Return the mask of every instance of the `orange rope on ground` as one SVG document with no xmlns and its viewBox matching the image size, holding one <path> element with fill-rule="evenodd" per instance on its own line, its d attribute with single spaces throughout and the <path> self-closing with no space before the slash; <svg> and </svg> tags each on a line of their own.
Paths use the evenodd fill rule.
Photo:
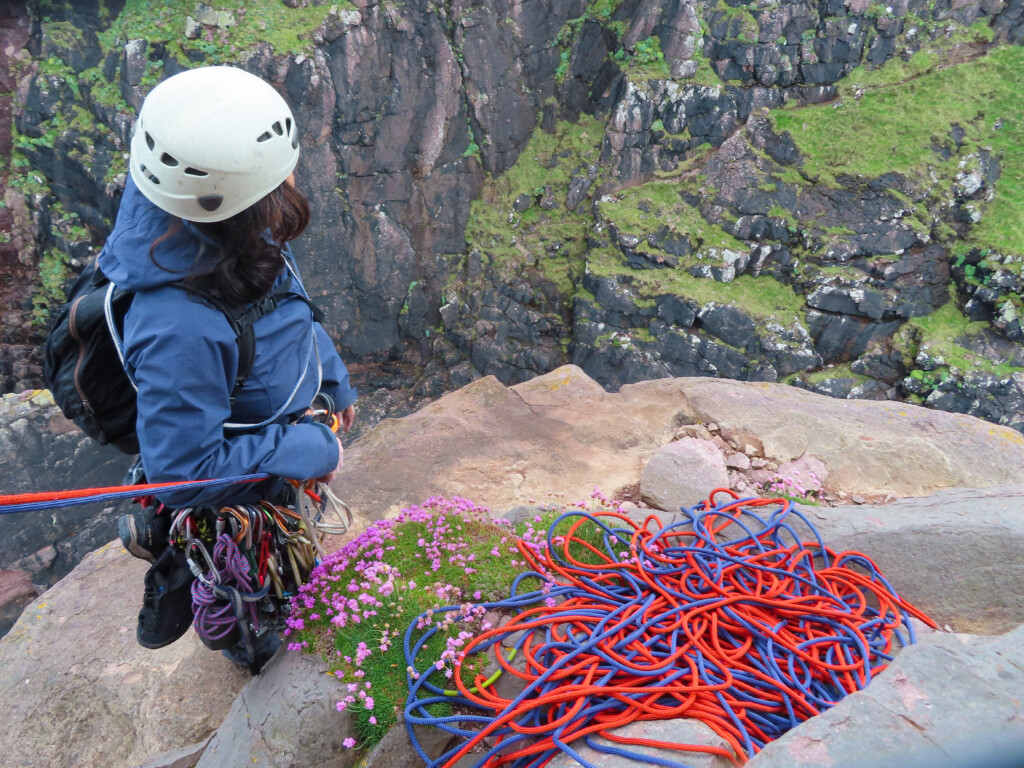
<svg viewBox="0 0 1024 768">
<path fill-rule="evenodd" d="M 740 763 L 793 726 L 830 707 L 846 695 L 864 687 L 890 660 L 895 645 L 914 642 L 910 615 L 934 627 L 934 622 L 894 592 L 871 560 L 860 553 L 837 553 L 825 546 L 811 524 L 785 499 L 737 499 L 713 506 L 719 488 L 703 506 L 688 510 L 690 521 L 665 528 L 655 515 L 638 524 L 623 514 L 571 512 L 558 519 L 570 524 L 560 539 L 549 531 L 547 548 L 519 541 L 519 552 L 549 586 L 547 591 L 513 596 L 506 604 L 487 604 L 488 608 L 525 608 L 507 624 L 472 637 L 455 663 L 452 677 L 460 695 L 447 701 L 477 714 L 439 718 L 426 714 L 431 692 L 443 691 L 429 681 L 436 667 L 416 668 L 416 655 L 431 634 L 430 630 L 410 648 L 411 627 L 406 636 L 406 660 L 414 670 L 406 716 L 409 726 L 432 722 L 468 740 L 428 765 L 449 768 L 488 740 L 491 745 L 476 767 L 540 768 L 562 751 L 590 766 L 575 749 L 582 739 L 594 749 L 668 766 L 681 764 L 593 741 L 594 733 L 618 745 L 719 754 Z M 697 718 L 724 739 L 729 748 L 688 745 L 617 736 L 612 730 L 636 721 L 678 718 Z M 507 699 L 485 685 L 487 673 L 463 680 L 463 657 L 481 651 L 492 653 L 495 664 L 527 686 L 521 695 Z M 501 641 L 522 632 L 517 647 L 526 669 L 521 670 L 505 657 Z M 463 727 L 470 720 L 482 723 L 480 730 Z"/>
</svg>

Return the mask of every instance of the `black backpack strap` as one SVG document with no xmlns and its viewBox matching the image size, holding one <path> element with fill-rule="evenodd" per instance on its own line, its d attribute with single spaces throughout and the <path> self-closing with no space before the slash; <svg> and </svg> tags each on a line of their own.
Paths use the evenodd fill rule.
<svg viewBox="0 0 1024 768">
<path fill-rule="evenodd" d="M 289 295 L 299 298 L 310 307 L 315 321 L 321 322 L 324 314 L 315 304 L 302 294 L 292 291 L 292 277 L 289 273 L 281 283 L 261 300 L 250 305 L 239 307 L 228 306 L 215 297 L 203 294 L 203 299 L 224 314 L 236 336 L 239 353 L 239 360 L 236 376 L 230 397 L 230 405 L 234 406 L 236 397 L 251 373 L 255 355 L 255 336 L 253 328 L 255 322 L 275 311 L 280 301 Z"/>
</svg>

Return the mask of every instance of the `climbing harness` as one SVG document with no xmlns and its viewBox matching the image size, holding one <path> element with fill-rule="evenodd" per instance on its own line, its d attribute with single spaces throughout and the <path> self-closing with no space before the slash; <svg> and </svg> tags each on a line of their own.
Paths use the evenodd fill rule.
<svg viewBox="0 0 1024 768">
<path fill-rule="evenodd" d="M 326 556 L 322 544 L 323 536 L 346 534 L 353 521 L 352 511 L 325 483 L 290 481 L 292 499 L 286 504 L 259 503 L 223 507 L 217 510 L 206 507 L 161 511 L 172 516 L 169 544 L 185 551 L 187 565 L 196 580 L 192 583 L 193 625 L 200 638 L 211 648 L 224 650 L 242 641 L 247 651 L 251 670 L 257 672 L 253 641 L 267 632 L 282 632 L 290 607 L 290 598 L 309 578 L 311 570 Z M 215 480 L 137 484 L 120 486 L 0 496 L 0 514 L 35 511 L 129 498 L 145 503 L 157 491 L 211 487 L 254 482 L 269 478 L 265 472 Z M 325 418 L 317 413 L 327 424 L 332 412 Z"/>
<path fill-rule="evenodd" d="M 519 541 L 518 550 L 533 569 L 515 579 L 508 600 L 483 604 L 486 609 L 515 613 L 506 625 L 475 634 L 455 661 L 450 681 L 444 678 L 440 662 L 421 658 L 443 612 L 460 616 L 460 605 L 433 609 L 433 622 L 424 614 L 405 631 L 408 696 L 405 711 L 406 729 L 416 750 L 430 768 L 450 768 L 476 749 L 474 768 L 540 768 L 561 751 L 592 768 L 578 750 L 581 742 L 598 752 L 665 766 L 683 764 L 630 751 L 631 745 L 716 754 L 739 764 L 789 729 L 867 685 L 891 660 L 896 642 L 903 646 L 916 642 L 910 616 L 935 626 L 931 619 L 899 597 L 868 557 L 856 552 L 837 553 L 827 547 L 805 516 L 786 499 L 745 498 L 719 488 L 703 504 L 684 510 L 686 520 L 666 526 L 653 514 L 639 524 L 619 513 L 571 511 L 558 518 L 548 531 L 546 548 Z M 729 748 L 686 745 L 618 736 L 611 730 L 638 720 L 698 718 L 725 740 Z M 485 673 L 463 679 L 465 657 L 480 652 L 488 654 L 501 673 L 518 678 L 526 687 L 512 699 L 498 695 Z M 430 724 L 465 739 L 434 761 L 425 755 L 415 729 Z M 517 669 L 501 644 L 511 639 L 525 666 Z M 442 718 L 430 714 L 431 707 L 445 701 L 456 713 Z M 545 588 L 521 593 L 521 583 L 540 578 Z M 719 492 L 732 498 L 715 506 Z M 616 746 L 594 740 L 598 734 Z"/>
</svg>

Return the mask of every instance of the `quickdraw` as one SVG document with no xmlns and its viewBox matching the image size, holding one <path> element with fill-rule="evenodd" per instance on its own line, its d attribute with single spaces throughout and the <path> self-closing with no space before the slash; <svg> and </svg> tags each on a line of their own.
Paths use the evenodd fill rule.
<svg viewBox="0 0 1024 768">
<path fill-rule="evenodd" d="M 296 502 L 289 506 L 262 501 L 255 504 L 225 506 L 215 511 L 209 508 L 183 508 L 175 512 L 170 531 L 170 544 L 184 550 L 189 568 L 195 577 L 192 589 L 194 612 L 193 626 L 202 641 L 210 648 L 223 649 L 243 641 L 252 659 L 253 639 L 269 631 L 282 631 L 290 606 L 290 598 L 309 578 L 311 572 L 325 555 L 321 542 L 325 534 L 343 534 L 352 524 L 351 511 L 325 486 L 315 488 L 312 481 L 297 485 Z M 335 519 L 329 523 L 323 517 L 329 506 Z"/>
</svg>

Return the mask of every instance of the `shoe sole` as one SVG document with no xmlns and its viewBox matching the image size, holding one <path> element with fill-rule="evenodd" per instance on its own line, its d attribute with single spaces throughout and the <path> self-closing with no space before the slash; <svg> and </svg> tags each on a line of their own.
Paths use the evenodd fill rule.
<svg viewBox="0 0 1024 768">
<path fill-rule="evenodd" d="M 175 642 L 181 638 L 188 630 L 190 626 L 189 623 L 181 633 L 159 642 L 147 642 L 142 639 L 140 629 L 137 629 L 137 641 L 139 645 L 145 648 L 154 650 L 162 648 Z"/>
<path fill-rule="evenodd" d="M 181 639 L 188 630 L 185 626 L 185 632 L 157 643 L 149 643 L 142 639 L 136 631 L 135 638 L 136 642 L 144 648 L 155 650 L 158 648 L 162 648 Z"/>
<path fill-rule="evenodd" d="M 151 563 L 156 563 L 156 556 L 151 552 L 141 546 L 138 542 L 138 535 L 135 523 L 135 519 L 133 515 L 122 515 L 118 520 L 117 526 L 120 539 L 122 544 L 127 551 L 135 557 L 145 560 Z"/>
</svg>

